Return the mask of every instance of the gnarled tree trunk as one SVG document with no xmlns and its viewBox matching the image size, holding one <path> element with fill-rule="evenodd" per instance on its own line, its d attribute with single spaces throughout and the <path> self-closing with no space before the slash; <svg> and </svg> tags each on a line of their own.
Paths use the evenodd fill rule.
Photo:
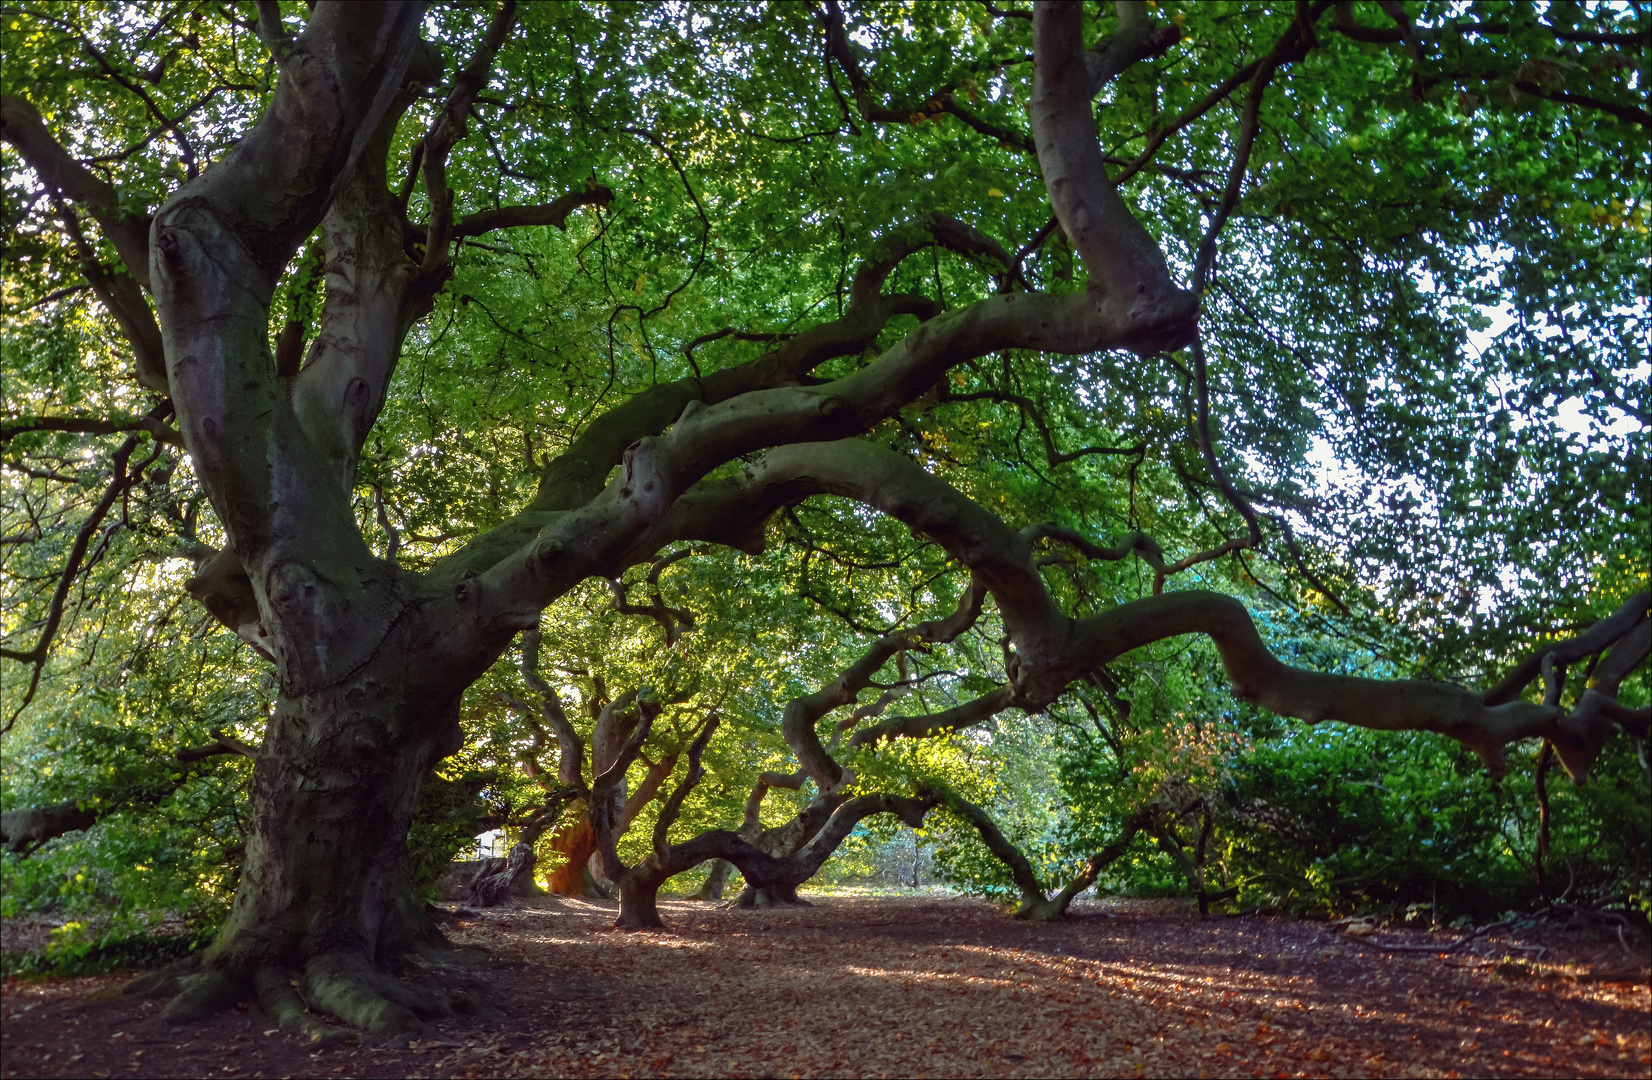
<svg viewBox="0 0 1652 1080">
<path fill-rule="evenodd" d="M 841 800 L 804 846 L 784 857 L 776 857 L 758 849 L 735 832 L 720 830 L 704 833 L 682 844 L 668 845 L 665 834 L 675 816 L 675 807 L 696 779 L 691 768 L 690 777 L 667 804 L 655 832 L 655 850 L 639 864 L 626 870 L 620 880 L 621 911 L 615 926 L 628 929 L 663 928 L 657 907 L 657 893 L 663 882 L 710 859 L 721 858 L 733 863 L 743 874 L 755 900 L 749 906 L 784 906 L 787 902 L 796 903 L 796 888 L 813 877 L 859 821 L 875 813 L 893 813 L 914 829 L 922 824 L 925 813 L 939 801 L 931 794 L 912 799 L 874 793 Z"/>
<path fill-rule="evenodd" d="M 185 1021 L 254 989 L 270 1012 L 291 1014 L 289 979 L 298 974 L 304 1000 L 365 1028 L 396 1031 L 417 1026 L 420 1016 L 451 1011 L 457 1003 L 443 990 L 406 986 L 382 972 L 444 942 L 428 922 L 401 871 L 409 827 L 421 782 L 434 764 L 460 746 L 456 689 L 413 680 L 401 660 L 402 636 L 392 633 L 376 658 L 338 682 L 304 693 L 282 694 L 257 754 L 249 803 L 251 821 L 239 886 L 227 922 L 200 961 L 202 972 L 168 1007 L 168 1019 Z M 326 640 L 337 649 L 337 622 Z"/>
<path fill-rule="evenodd" d="M 497 907 L 514 893 L 521 878 L 532 871 L 533 849 L 530 843 L 520 840 L 514 844 L 506 857 L 487 860 L 470 882 L 467 889 L 467 901 L 474 907 Z"/>
<path fill-rule="evenodd" d="M 587 867 L 596 850 L 596 839 L 589 815 L 582 807 L 574 821 L 560 829 L 553 835 L 550 845 L 552 851 L 563 856 L 564 861 L 547 873 L 546 891 L 554 895 L 578 896 L 592 899 L 604 898 L 597 889 Z"/>
<path fill-rule="evenodd" d="M 419 784 L 435 762 L 459 748 L 456 700 L 515 631 L 485 625 L 473 578 L 421 579 L 369 551 L 351 507 L 356 461 L 380 409 L 406 332 L 445 276 L 446 238 L 422 267 L 409 259 L 384 169 L 394 124 L 414 98 L 405 85 L 413 58 L 429 55 L 418 39 L 423 4 L 320 4 L 300 37 L 289 39 L 272 10 L 261 20 L 282 71 L 269 108 L 232 152 L 174 194 L 154 215 L 148 265 L 180 431 L 229 543 L 190 588 L 274 665 L 279 697 L 255 762 L 245 862 L 229 919 L 166 1014 L 184 1020 L 251 990 L 283 1023 L 311 1026 L 304 1003 L 373 1030 L 402 1030 L 455 1005 L 442 988 L 418 988 L 385 972 L 436 938 L 399 873 Z M 306 362 L 275 362 L 268 337 L 271 294 L 290 258 L 319 225 L 326 254 L 327 296 Z M 426 156 L 439 169 L 476 85 L 461 73 Z M 515 18 L 509 7 L 500 12 L 481 50 L 487 60 Z M 290 989 L 294 972 L 302 974 L 303 1002 Z"/>
</svg>

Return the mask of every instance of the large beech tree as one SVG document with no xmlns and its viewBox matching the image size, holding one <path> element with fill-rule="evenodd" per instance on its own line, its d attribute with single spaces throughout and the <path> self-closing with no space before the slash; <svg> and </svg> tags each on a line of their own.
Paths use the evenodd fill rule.
<svg viewBox="0 0 1652 1080">
<path fill-rule="evenodd" d="M 259 4 L 7 8 L 8 441 L 16 450 L 19 543 L 57 538 L 6 632 L 8 725 L 28 713 L 81 580 L 134 499 L 186 473 L 205 501 L 177 511 L 157 555 L 194 561 L 187 592 L 268 664 L 276 695 L 258 746 L 220 734 L 211 752 L 253 757 L 248 835 L 232 911 L 213 945 L 183 973 L 168 1015 L 183 1021 L 249 993 L 286 1022 L 308 1024 L 305 1003 L 371 1029 L 398 1029 L 459 1002 L 439 978 L 418 986 L 386 973 L 411 958 L 445 969 L 401 866 L 420 784 L 461 742 L 466 689 L 521 659 L 527 697 L 510 703 L 559 763 L 528 762 L 555 809 L 579 803 L 605 874 L 620 885 L 622 926 L 660 925 L 654 895 L 670 876 L 721 858 L 746 877 L 746 902 L 788 902 L 859 820 L 888 812 L 913 825 L 944 806 L 1013 866 L 1024 915 L 1054 917 L 1154 815 L 1178 810 L 1169 791 L 1054 897 L 985 813 L 942 784 L 876 791 L 849 758 L 1051 706 L 1078 685 L 1110 688 L 1109 664 L 1146 645 L 1193 634 L 1212 641 L 1235 696 L 1286 717 L 1449 735 L 1500 772 L 1511 742 L 1542 738 L 1580 781 L 1616 731 L 1645 738 L 1649 712 L 1618 700 L 1649 650 L 1645 556 L 1644 335 L 1645 24 L 1609 6 L 1400 3 L 919 5 Z M 812 535 L 796 508 L 828 505 L 844 528 L 878 514 L 908 530 L 935 569 L 911 610 L 858 644 L 859 659 L 783 708 L 792 768 L 763 774 L 743 825 L 671 840 L 727 720 L 707 703 L 648 774 L 663 797 L 644 856 L 627 865 L 619 838 L 638 808 L 624 781 L 679 687 L 635 686 L 587 702 L 599 723 L 591 762 L 542 665 L 541 614 L 594 579 L 609 579 L 620 615 L 653 619 L 671 645 L 695 620 L 658 591 L 677 560 Z M 1286 663 L 1253 622 L 1249 602 L 1285 592 L 1417 679 L 1363 677 Z M 53 432 L 105 439 L 103 480 L 83 505 L 51 493 Z M 432 379 L 451 403 L 488 394 L 513 366 L 536 370 L 522 400 L 417 434 Z M 443 509 L 444 475 L 496 456 L 532 468 L 531 491 L 490 473 L 485 510 Z M 908 657 L 940 655 L 986 621 L 999 651 L 969 670 L 908 676 Z M 137 381 L 52 399 L 76 366 L 118 363 Z M 802 814 L 765 832 L 758 811 L 773 786 L 809 792 Z M 932 676 L 947 708 L 888 706 Z M 1471 336 L 1498 307 L 1506 326 L 1490 345 Z M 652 606 L 629 600 L 641 565 Z"/>
</svg>

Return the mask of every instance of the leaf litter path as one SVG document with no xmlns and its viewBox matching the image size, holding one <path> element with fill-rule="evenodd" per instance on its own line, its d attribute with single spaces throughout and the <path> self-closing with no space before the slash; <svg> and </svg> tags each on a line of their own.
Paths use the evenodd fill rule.
<svg viewBox="0 0 1652 1080">
<path fill-rule="evenodd" d="M 498 1003 L 512 1014 L 504 1023 L 455 1018 L 414 1039 L 316 1050 L 246 1007 L 192 1027 L 168 1028 L 154 1002 L 86 1003 L 113 978 L 4 983 L 0 1076 L 161 1077 L 822 1076 L 1648 1076 L 1652 1051 L 1645 969 L 1629 970 L 1615 941 L 1557 930 L 1475 943 L 1484 955 L 1392 954 L 1317 924 L 1262 917 L 1200 919 L 1176 902 L 1111 901 L 1078 907 L 1064 924 L 1018 924 L 979 900 L 931 897 L 818 897 L 813 908 L 744 912 L 684 901 L 662 903 L 670 932 L 630 934 L 612 930 L 613 906 L 547 897 L 447 921 L 450 938 L 491 950 Z M 1399 930 L 1383 940 L 1446 943 L 1451 938 Z M 1532 942 L 1547 946 L 1546 963 L 1507 962 L 1507 954 L 1533 955 Z"/>
</svg>

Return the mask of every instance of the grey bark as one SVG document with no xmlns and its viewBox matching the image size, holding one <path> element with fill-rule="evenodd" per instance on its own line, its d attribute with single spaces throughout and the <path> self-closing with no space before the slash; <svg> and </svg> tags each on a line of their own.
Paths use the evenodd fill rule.
<svg viewBox="0 0 1652 1080">
<path fill-rule="evenodd" d="M 8 811 L 0 815 L 0 845 L 19 854 L 25 854 L 52 839 L 65 834 L 90 828 L 103 816 L 98 810 L 83 808 L 82 800 L 65 800 L 57 803 Z"/>
<path fill-rule="evenodd" d="M 713 865 L 706 879 L 692 898 L 698 900 L 715 902 L 722 900 L 729 881 L 737 871 L 735 865 L 723 859 L 713 860 Z"/>
<path fill-rule="evenodd" d="M 484 908 L 498 906 L 511 896 L 523 875 L 531 872 L 533 864 L 533 850 L 531 844 L 518 840 L 506 857 L 485 860 L 468 882 L 466 890 L 466 902 L 475 907 Z"/>
</svg>

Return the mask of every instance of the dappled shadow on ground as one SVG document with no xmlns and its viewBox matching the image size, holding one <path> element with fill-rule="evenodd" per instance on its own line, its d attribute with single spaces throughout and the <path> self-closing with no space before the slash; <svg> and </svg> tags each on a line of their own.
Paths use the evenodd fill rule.
<svg viewBox="0 0 1652 1080">
<path fill-rule="evenodd" d="M 86 1004 L 109 979 L 4 984 L 3 1076 L 1201 1076 L 1646 1076 L 1652 1058 L 1648 990 L 1614 942 L 1548 929 L 1542 939 L 1492 939 L 1475 954 L 1391 954 L 1317 924 L 1258 917 L 1202 919 L 1175 903 L 1129 902 L 1080 906 L 1065 923 L 1038 927 L 1011 921 L 988 904 L 958 898 L 830 898 L 808 908 L 745 912 L 684 901 L 661 904 L 672 931 L 631 934 L 611 929 L 612 905 L 540 898 L 446 921 L 452 939 L 491 950 L 498 1004 L 512 1015 L 503 1023 L 454 1019 L 417 1038 L 316 1050 L 247 1009 L 181 1030 L 160 1024 L 157 1003 Z M 1539 964 L 1502 962 L 1519 944 L 1547 946 Z M 1420 944 L 1451 939 L 1415 931 L 1383 938 Z"/>
</svg>

